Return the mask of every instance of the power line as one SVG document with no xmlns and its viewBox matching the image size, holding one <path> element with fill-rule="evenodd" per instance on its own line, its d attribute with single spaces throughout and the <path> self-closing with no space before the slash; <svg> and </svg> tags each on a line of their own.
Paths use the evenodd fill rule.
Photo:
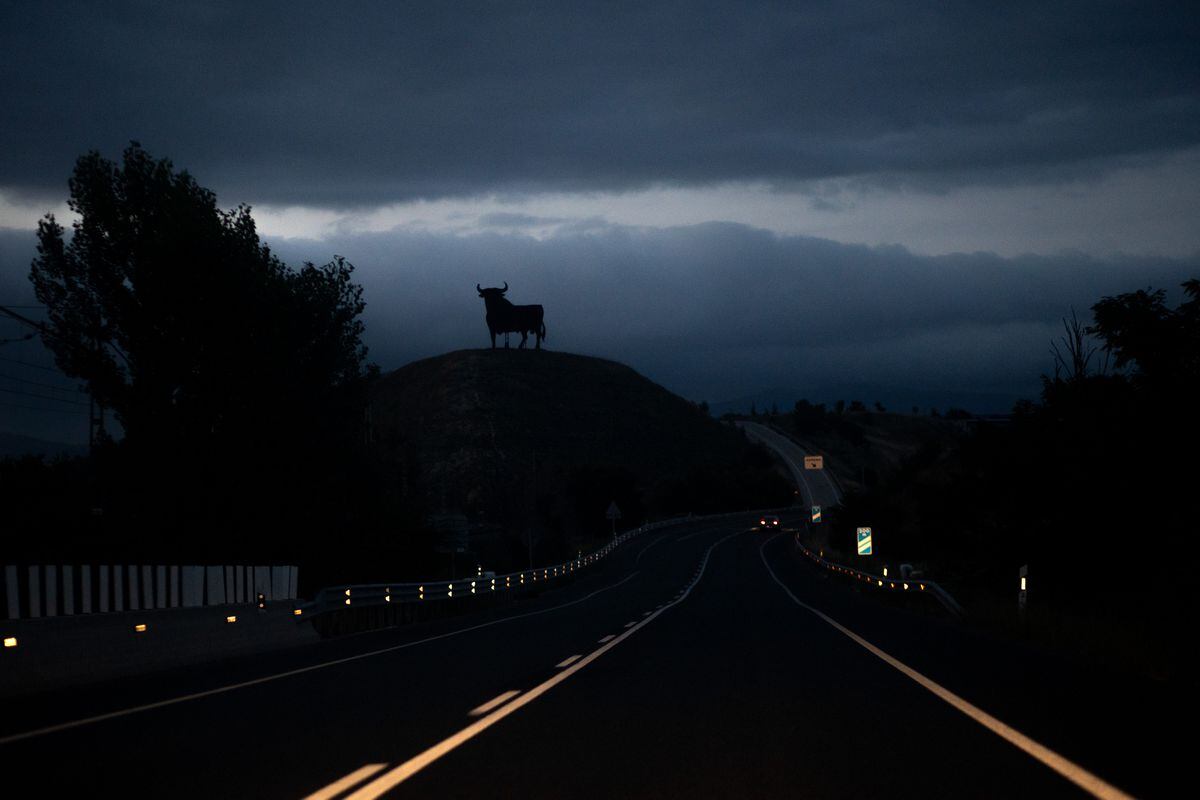
<svg viewBox="0 0 1200 800">
<path fill-rule="evenodd" d="M 59 391 L 77 393 L 81 393 L 86 391 L 77 387 L 64 387 L 9 375 L 4 373 L 0 373 L 0 379 L 6 379 Z"/>
<path fill-rule="evenodd" d="M 62 374 L 61 370 L 54 367 L 48 367 L 46 366 L 0 356 L 0 361 L 3 361 L 18 364 L 24 366 Z"/>
<path fill-rule="evenodd" d="M 0 392 L 2 392 L 49 400 L 57 402 L 83 406 L 87 406 L 88 403 L 60 398 L 52 396 L 28 392 L 0 387 Z"/>
<path fill-rule="evenodd" d="M 33 411 L 57 413 L 70 414 L 80 414 L 85 413 L 81 410 L 28 406 L 0 401 L 0 406 Z"/>
</svg>

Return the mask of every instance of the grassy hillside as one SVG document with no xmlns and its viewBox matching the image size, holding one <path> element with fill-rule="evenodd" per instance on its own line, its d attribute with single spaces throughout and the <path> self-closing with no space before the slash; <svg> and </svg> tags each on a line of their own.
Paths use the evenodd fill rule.
<svg viewBox="0 0 1200 800">
<path fill-rule="evenodd" d="M 914 460 L 925 464 L 950 455 L 955 447 L 975 428 L 973 422 L 937 417 L 870 411 L 818 412 L 814 406 L 791 413 L 759 416 L 756 421 L 766 424 L 825 455 L 827 469 L 833 472 L 846 491 L 861 490 L 887 480 L 909 467 Z"/>
<path fill-rule="evenodd" d="M 383 377 L 376 387 L 370 412 L 379 450 L 403 469 L 406 498 L 430 511 L 465 512 L 472 526 L 474 547 L 489 549 L 491 558 L 515 560 L 526 554 L 527 537 L 532 529 L 538 560 L 555 557 L 603 535 L 610 526 L 603 513 L 614 499 L 623 513 L 622 526 L 634 525 L 647 517 L 788 502 L 790 492 L 765 453 L 749 445 L 738 430 L 709 418 L 707 413 L 620 363 L 545 350 L 463 350 L 412 363 Z"/>
</svg>

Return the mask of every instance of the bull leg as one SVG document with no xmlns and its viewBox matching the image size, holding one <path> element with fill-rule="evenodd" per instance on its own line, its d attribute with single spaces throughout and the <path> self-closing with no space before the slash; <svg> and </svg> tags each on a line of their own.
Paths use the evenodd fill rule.
<svg viewBox="0 0 1200 800">
<path fill-rule="evenodd" d="M 494 330 L 490 331 L 491 343 L 491 348 L 494 349 L 496 348 L 496 334 Z"/>
<path fill-rule="evenodd" d="M 519 349 L 525 349 L 527 344 L 528 332 L 523 330 L 521 331 L 522 337 L 521 341 L 519 345 Z"/>
</svg>

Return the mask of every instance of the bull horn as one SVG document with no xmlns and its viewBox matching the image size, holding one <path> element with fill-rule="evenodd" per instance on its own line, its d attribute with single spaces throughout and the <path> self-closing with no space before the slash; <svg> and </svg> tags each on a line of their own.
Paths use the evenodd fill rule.
<svg viewBox="0 0 1200 800">
<path fill-rule="evenodd" d="M 477 283 L 477 287 L 476 287 L 478 292 L 482 293 L 482 289 L 480 285 L 480 284 Z"/>
<path fill-rule="evenodd" d="M 502 290 L 502 291 L 506 292 L 508 288 L 507 283 L 506 281 Z"/>
</svg>

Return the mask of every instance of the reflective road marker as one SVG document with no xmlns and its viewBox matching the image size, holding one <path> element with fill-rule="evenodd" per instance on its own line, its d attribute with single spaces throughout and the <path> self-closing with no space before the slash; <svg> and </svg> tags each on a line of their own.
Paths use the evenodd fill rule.
<svg viewBox="0 0 1200 800">
<path fill-rule="evenodd" d="M 843 626 L 822 612 L 798 599 L 776 574 L 767 561 L 764 550 L 770 539 L 759 547 L 759 555 L 770 576 L 796 604 L 809 611 L 888 664 L 955 708 L 1097 798 L 1105 800 L 1134 800 L 1131 796 L 1047 747 L 1026 736 L 898 660 Z"/>
</svg>

